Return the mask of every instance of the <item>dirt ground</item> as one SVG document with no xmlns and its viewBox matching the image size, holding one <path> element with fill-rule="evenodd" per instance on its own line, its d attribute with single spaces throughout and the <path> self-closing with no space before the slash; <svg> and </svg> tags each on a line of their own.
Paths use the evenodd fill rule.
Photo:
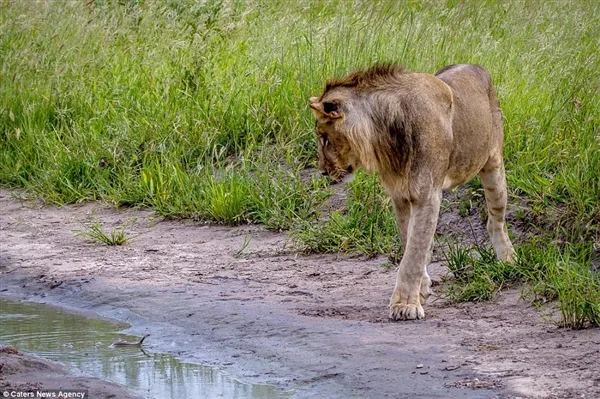
<svg viewBox="0 0 600 399">
<path fill-rule="evenodd" d="M 61 364 L 34 356 L 30 354 L 19 352 L 10 347 L 1 347 L 0 352 L 0 392 L 5 398 L 6 392 L 32 392 L 42 390 L 55 390 L 59 389 L 86 390 L 91 398 L 102 399 L 106 398 L 133 399 L 138 397 L 131 395 L 121 386 L 95 378 L 80 376 L 72 376 Z"/>
<path fill-rule="evenodd" d="M 394 285 L 395 270 L 383 266 L 387 259 L 367 259 L 330 255 L 303 255 L 292 249 L 287 235 L 267 231 L 259 226 L 223 227 L 183 221 L 162 220 L 148 210 L 119 210 L 97 203 L 58 208 L 20 200 L 0 189 L 0 294 L 59 305 L 131 323 L 134 333 L 152 332 L 148 345 L 152 350 L 173 353 L 183 360 L 213 365 L 244 382 L 272 384 L 303 398 L 600 398 L 600 331 L 596 329 L 574 331 L 558 327 L 521 297 L 518 289 L 505 290 L 492 301 L 480 304 L 448 304 L 435 295 L 426 306 L 426 321 L 392 323 L 387 320 L 387 304 Z M 127 245 L 111 247 L 92 243 L 76 235 L 83 222 L 101 221 L 106 230 L 122 225 L 133 239 Z M 433 279 L 439 281 L 446 270 L 438 263 L 429 268 Z"/>
</svg>

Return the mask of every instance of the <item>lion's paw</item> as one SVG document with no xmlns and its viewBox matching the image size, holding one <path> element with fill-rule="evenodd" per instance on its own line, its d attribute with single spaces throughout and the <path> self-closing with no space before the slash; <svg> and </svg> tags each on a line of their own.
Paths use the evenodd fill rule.
<svg viewBox="0 0 600 399">
<path fill-rule="evenodd" d="M 506 262 L 510 264 L 515 264 L 517 260 L 517 257 L 515 251 L 512 247 L 512 246 L 504 249 L 501 253 L 499 257 L 500 260 Z"/>
<path fill-rule="evenodd" d="M 390 305 L 390 311 L 389 318 L 392 320 L 410 320 L 423 319 L 425 316 L 425 314 L 421 304 L 414 304 L 398 303 Z"/>
</svg>

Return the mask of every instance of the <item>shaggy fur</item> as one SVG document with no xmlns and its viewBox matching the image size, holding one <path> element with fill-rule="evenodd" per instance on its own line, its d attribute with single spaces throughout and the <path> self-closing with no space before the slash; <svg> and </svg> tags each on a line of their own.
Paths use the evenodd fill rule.
<svg viewBox="0 0 600 399">
<path fill-rule="evenodd" d="M 489 75 L 482 67 L 475 65 L 452 65 L 444 68 L 435 75 L 409 72 L 397 65 L 385 64 L 354 72 L 340 79 L 329 80 L 322 96 L 310 98 L 310 106 L 316 118 L 319 155 L 319 169 L 337 182 L 360 167 L 380 175 L 384 186 L 391 197 L 404 249 L 404 255 L 399 268 L 396 285 L 390 305 L 390 318 L 395 319 L 412 319 L 425 317 L 422 305 L 429 294 L 430 281 L 424 265 L 428 263 L 440 206 L 442 190 L 464 183 L 479 172 L 484 186 L 489 215 L 488 230 L 497 254 L 501 260 L 513 261 L 514 252 L 505 228 L 506 187 L 502 154 L 503 136 L 502 117 L 497 97 Z"/>
<path fill-rule="evenodd" d="M 327 81 L 325 92 L 341 86 L 359 88 L 363 89 L 368 88 L 376 88 L 386 84 L 393 83 L 394 78 L 407 72 L 402 66 L 391 64 L 379 64 L 367 69 L 356 71 L 340 79 L 331 79 Z"/>
</svg>

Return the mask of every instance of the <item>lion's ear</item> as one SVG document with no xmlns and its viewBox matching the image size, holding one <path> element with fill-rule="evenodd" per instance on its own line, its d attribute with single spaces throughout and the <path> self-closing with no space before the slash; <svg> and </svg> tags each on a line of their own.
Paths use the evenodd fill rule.
<svg viewBox="0 0 600 399">
<path fill-rule="evenodd" d="M 318 97 L 310 97 L 309 101 L 309 105 L 316 117 L 321 115 L 324 114 L 323 104 L 320 102 Z"/>
</svg>

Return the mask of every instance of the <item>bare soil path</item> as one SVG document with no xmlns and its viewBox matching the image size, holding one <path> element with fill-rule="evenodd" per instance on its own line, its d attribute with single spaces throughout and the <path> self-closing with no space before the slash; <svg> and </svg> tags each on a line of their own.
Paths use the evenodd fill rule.
<svg viewBox="0 0 600 399">
<path fill-rule="evenodd" d="M 136 331 L 153 333 L 148 347 L 177 355 L 184 360 L 216 365 L 242 381 L 273 384 L 294 392 L 297 398 L 600 398 L 600 330 L 572 331 L 558 327 L 544 319 L 543 315 L 521 299 L 518 290 L 503 291 L 495 300 L 481 304 L 450 305 L 438 297 L 426 306 L 426 321 L 395 323 L 387 322 L 387 303 L 394 284 L 394 270 L 381 267 L 385 259 L 368 260 L 331 255 L 303 256 L 290 249 L 288 237 L 256 226 L 229 227 L 204 225 L 187 221 L 165 221 L 146 210 L 119 210 L 97 203 L 57 208 L 14 198 L 7 190 L 0 190 L 0 293 L 92 312 L 131 323 Z M 106 230 L 124 224 L 129 235 L 138 235 L 124 246 L 109 247 L 89 242 L 75 235 L 85 221 L 101 221 Z M 444 268 L 434 265 L 431 277 L 439 279 Z"/>
</svg>

